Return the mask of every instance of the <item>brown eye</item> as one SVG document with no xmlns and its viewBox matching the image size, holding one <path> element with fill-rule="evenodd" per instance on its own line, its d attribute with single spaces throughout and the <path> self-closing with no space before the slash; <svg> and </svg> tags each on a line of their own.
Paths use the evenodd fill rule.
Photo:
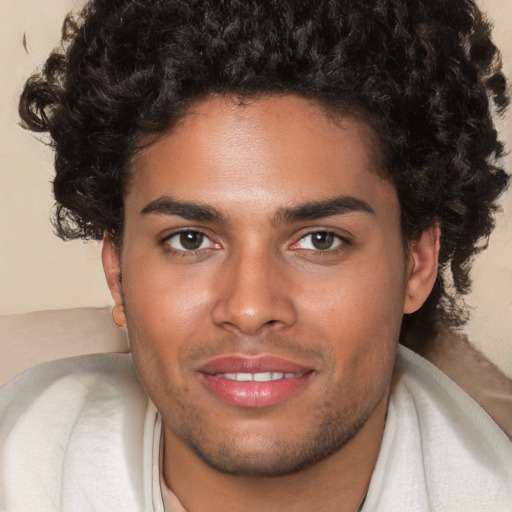
<svg viewBox="0 0 512 512">
<path fill-rule="evenodd" d="M 333 234 L 328 232 L 318 232 L 311 235 L 311 242 L 315 249 L 320 250 L 325 250 L 330 249 L 333 245 L 335 238 Z"/>
<path fill-rule="evenodd" d="M 165 243 L 169 245 L 173 249 L 177 251 L 190 252 L 209 248 L 215 245 L 206 235 L 199 231 L 191 230 L 187 231 L 182 231 L 168 237 Z"/>
<path fill-rule="evenodd" d="M 188 250 L 196 250 L 200 248 L 202 244 L 204 237 L 203 233 L 190 231 L 191 232 L 184 232 L 180 233 L 180 242 L 183 247 Z"/>
<path fill-rule="evenodd" d="M 317 231 L 305 235 L 300 239 L 296 245 L 296 249 L 319 251 L 326 251 L 335 249 L 343 244 L 348 243 L 342 238 L 333 232 L 325 231 Z"/>
</svg>

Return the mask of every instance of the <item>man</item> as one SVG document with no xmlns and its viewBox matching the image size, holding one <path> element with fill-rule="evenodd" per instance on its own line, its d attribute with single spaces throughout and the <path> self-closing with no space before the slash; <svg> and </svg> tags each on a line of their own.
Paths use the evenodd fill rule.
<svg viewBox="0 0 512 512">
<path fill-rule="evenodd" d="M 283 2 L 98 0 L 87 5 L 79 20 L 65 23 L 63 50 L 50 56 L 43 73 L 27 81 L 19 109 L 29 129 L 50 132 L 56 153 L 56 226 L 61 236 L 103 238 L 103 264 L 114 301 L 113 320 L 128 327 L 132 356 L 94 356 L 52 363 L 25 374 L 4 388 L 1 397 L 0 504 L 4 510 L 328 511 L 505 510 L 512 501 L 512 445 L 506 436 L 480 407 L 430 364 L 400 343 L 424 352 L 441 322 L 455 326 L 463 320 L 456 298 L 469 289 L 468 266 L 481 240 L 492 230 L 495 201 L 507 184 L 507 175 L 494 164 L 501 151 L 490 116 L 489 95 L 500 109 L 506 107 L 505 82 L 497 67 L 498 55 L 477 7 L 466 1 Z M 450 267 L 455 295 L 449 295 L 442 273 Z M 133 376 L 131 358 L 142 388 Z"/>
</svg>

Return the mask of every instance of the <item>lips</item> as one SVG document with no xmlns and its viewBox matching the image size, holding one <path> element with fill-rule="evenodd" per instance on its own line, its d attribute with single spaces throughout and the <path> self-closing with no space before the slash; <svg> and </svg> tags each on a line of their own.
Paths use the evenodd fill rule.
<svg viewBox="0 0 512 512">
<path fill-rule="evenodd" d="M 306 386 L 313 373 L 312 369 L 291 361 L 271 356 L 247 357 L 234 355 L 218 358 L 209 362 L 199 369 L 202 382 L 208 390 L 223 401 L 229 404 L 244 407 L 263 407 L 272 405 L 285 400 L 297 393 Z"/>
</svg>

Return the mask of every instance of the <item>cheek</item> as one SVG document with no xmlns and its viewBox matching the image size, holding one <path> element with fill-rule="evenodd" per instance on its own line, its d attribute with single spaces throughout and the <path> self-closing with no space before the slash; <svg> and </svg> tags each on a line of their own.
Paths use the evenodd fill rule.
<svg viewBox="0 0 512 512">
<path fill-rule="evenodd" d="M 404 280 L 401 267 L 385 261 L 375 263 L 374 259 L 372 264 L 359 267 L 352 271 L 348 269 L 322 281 L 322 285 L 314 288 L 309 286 L 310 292 L 308 296 L 304 291 L 300 294 L 309 299 L 304 302 L 301 312 L 303 322 L 318 341 L 329 346 L 336 364 L 336 374 L 345 382 L 362 383 L 369 377 L 387 379 L 394 359 L 402 320 L 404 293 Z M 311 289 L 317 290 L 311 294 Z"/>
<path fill-rule="evenodd" d="M 364 333 L 368 331 L 386 329 L 394 326 L 394 332 L 401 322 L 403 307 L 405 286 L 401 267 L 382 261 L 371 260 L 366 264 L 360 264 L 339 269 L 324 271 L 325 275 L 306 276 L 303 280 L 300 289 L 300 295 L 303 299 L 302 312 L 309 321 L 315 321 L 320 326 L 328 326 L 339 325 L 339 333 L 348 330 Z"/>
<path fill-rule="evenodd" d="M 144 341 L 151 340 L 151 344 L 167 346 L 172 335 L 173 340 L 179 340 L 190 337 L 202 329 L 209 316 L 208 311 L 212 300 L 211 287 L 207 285 L 209 274 L 204 269 L 196 268 L 192 272 L 187 265 L 179 266 L 172 266 L 163 264 L 142 265 L 135 260 L 125 262 L 123 276 L 123 287 L 127 312 L 139 329 L 144 329 L 146 335 Z"/>
<path fill-rule="evenodd" d="M 146 391 L 156 403 L 160 403 L 169 392 L 175 394 L 184 386 L 184 377 L 180 363 L 193 340 L 201 339 L 202 328 L 199 324 L 199 319 L 206 316 L 208 297 L 205 287 L 194 281 L 194 277 L 185 275 L 178 270 L 169 271 L 169 267 L 152 264 L 141 265 L 136 259 L 126 260 L 123 270 L 123 287 L 131 351 L 135 366 Z"/>
</svg>

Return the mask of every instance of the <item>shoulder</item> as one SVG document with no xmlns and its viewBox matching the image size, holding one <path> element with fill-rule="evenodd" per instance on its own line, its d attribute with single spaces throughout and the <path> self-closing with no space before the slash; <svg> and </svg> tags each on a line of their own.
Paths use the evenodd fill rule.
<svg viewBox="0 0 512 512">
<path fill-rule="evenodd" d="M 475 435 L 479 440 L 479 444 L 487 444 L 492 447 L 492 451 L 502 455 L 504 462 L 512 464 L 512 442 L 503 431 L 482 407 L 442 371 L 425 359 L 405 347 L 400 347 L 397 365 L 398 383 L 393 393 L 395 405 L 409 397 L 413 404 L 422 426 L 433 427 L 437 425 L 454 431 L 460 439 L 469 442 L 470 435 Z"/>
<path fill-rule="evenodd" d="M 145 407 L 146 399 L 132 367 L 130 354 L 96 354 L 57 360 L 42 364 L 26 371 L 0 389 L 0 412 L 2 419 L 0 432 L 5 433 L 6 425 L 10 426 L 9 430 L 30 419 L 47 421 L 49 425 L 58 425 L 63 428 L 66 424 L 73 424 L 82 417 L 85 411 L 91 412 L 101 407 L 105 413 L 113 414 L 125 405 L 137 405 Z"/>
<path fill-rule="evenodd" d="M 512 502 L 512 442 L 485 411 L 468 395 L 437 368 L 421 357 L 401 346 L 397 363 L 396 380 L 391 394 L 386 425 L 381 448 L 368 498 L 370 510 L 388 510 L 385 506 L 395 506 L 395 511 L 501 511 Z M 403 508 L 396 508 L 397 503 L 403 504 Z"/>
<path fill-rule="evenodd" d="M 63 504 L 67 499 L 71 509 L 83 499 L 99 505 L 99 510 L 107 492 L 117 487 L 127 495 L 114 504 L 121 510 L 137 510 L 132 506 L 139 498 L 133 494 L 138 486 L 132 482 L 141 482 L 142 454 L 145 418 L 149 404 L 134 372 L 129 354 L 97 354 L 54 361 L 34 367 L 0 389 L 0 510 L 27 510 L 27 506 L 35 507 L 39 510 L 54 510 L 55 503 Z"/>
</svg>

